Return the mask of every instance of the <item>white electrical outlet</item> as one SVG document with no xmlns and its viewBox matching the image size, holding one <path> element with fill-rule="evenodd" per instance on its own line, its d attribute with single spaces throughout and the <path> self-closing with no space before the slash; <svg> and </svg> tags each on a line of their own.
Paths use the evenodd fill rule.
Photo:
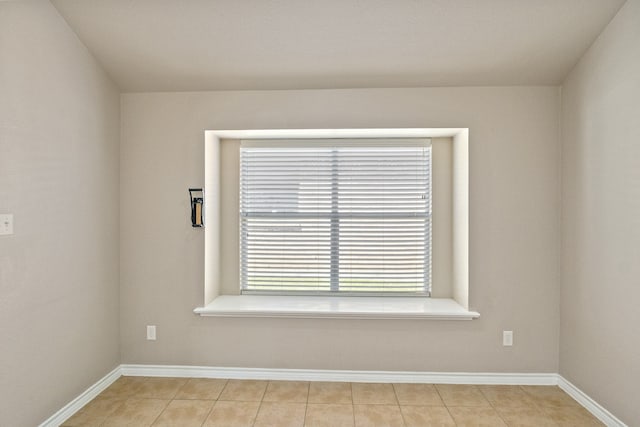
<svg viewBox="0 0 640 427">
<path fill-rule="evenodd" d="M 0 214 L 0 235 L 9 235 L 13 234 L 13 214 Z"/>
<path fill-rule="evenodd" d="M 513 346 L 513 331 L 503 331 L 503 346 Z"/>
<path fill-rule="evenodd" d="M 156 326 L 154 325 L 148 325 L 147 328 L 147 340 L 156 340 Z"/>
</svg>

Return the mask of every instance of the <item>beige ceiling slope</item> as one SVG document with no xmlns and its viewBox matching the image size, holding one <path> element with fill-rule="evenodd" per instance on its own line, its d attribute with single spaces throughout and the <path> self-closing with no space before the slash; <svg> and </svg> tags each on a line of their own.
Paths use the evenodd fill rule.
<svg viewBox="0 0 640 427">
<path fill-rule="evenodd" d="M 124 91 L 152 91 L 393 87 L 495 85 L 554 85 L 560 82 L 625 1 L 618 0 L 300 0 L 53 0 L 54 5 Z"/>
</svg>

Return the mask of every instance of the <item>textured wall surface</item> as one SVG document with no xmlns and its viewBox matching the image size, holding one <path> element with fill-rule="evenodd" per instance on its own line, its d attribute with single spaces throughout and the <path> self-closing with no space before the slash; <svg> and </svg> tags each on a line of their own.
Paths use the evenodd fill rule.
<svg viewBox="0 0 640 427">
<path fill-rule="evenodd" d="M 637 404 L 637 387 L 640 380 L 640 311 L 637 304 L 640 299 L 640 265 L 639 261 L 640 232 L 640 0 L 629 0 L 567 78 L 563 88 L 562 105 L 563 150 L 562 155 L 562 257 L 561 334 L 560 373 L 630 426 L 640 425 L 640 408 Z"/>
<path fill-rule="evenodd" d="M 119 176 L 119 92 L 48 1 L 0 2 L 0 213 L 14 213 L 14 235 L 0 236 L 0 426 L 31 427 L 43 421 L 119 364 L 118 238 Z"/>
</svg>

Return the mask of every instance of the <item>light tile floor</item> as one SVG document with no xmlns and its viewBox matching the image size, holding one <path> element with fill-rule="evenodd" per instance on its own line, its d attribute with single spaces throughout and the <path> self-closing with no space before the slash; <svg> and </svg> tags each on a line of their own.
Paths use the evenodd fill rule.
<svg viewBox="0 0 640 427">
<path fill-rule="evenodd" d="M 110 426 L 235 427 L 383 427 L 512 426 L 525 427 L 568 426 L 577 427 L 602 425 L 599 421 L 559 388 L 550 386 L 495 386 L 408 384 L 390 384 L 197 379 L 122 377 L 63 424 L 69 427 Z"/>
</svg>

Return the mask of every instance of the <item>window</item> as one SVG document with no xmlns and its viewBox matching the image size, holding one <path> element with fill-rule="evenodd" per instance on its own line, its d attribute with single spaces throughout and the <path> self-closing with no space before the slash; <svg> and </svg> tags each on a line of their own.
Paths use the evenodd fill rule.
<svg viewBox="0 0 640 427">
<path fill-rule="evenodd" d="M 276 294 L 429 295 L 431 289 L 431 143 L 425 139 L 398 139 L 394 140 L 352 140 L 300 142 L 284 141 L 243 141 L 240 150 L 240 278 L 242 293 Z"/>
</svg>

